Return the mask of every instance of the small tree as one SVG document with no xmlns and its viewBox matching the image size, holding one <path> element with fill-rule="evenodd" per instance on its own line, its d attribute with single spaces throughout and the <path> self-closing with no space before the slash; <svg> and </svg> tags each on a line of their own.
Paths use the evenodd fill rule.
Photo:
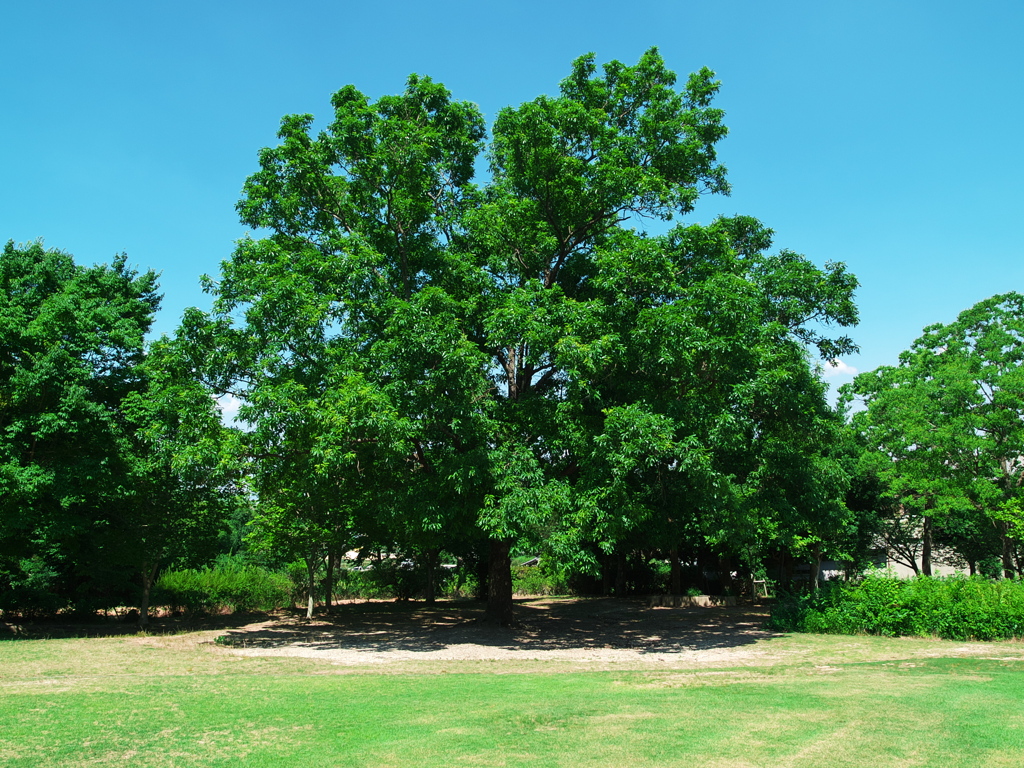
<svg viewBox="0 0 1024 768">
<path fill-rule="evenodd" d="M 929 326 L 911 348 L 901 355 L 899 365 L 861 374 L 846 391 L 846 398 L 861 397 L 867 408 L 853 416 L 853 422 L 875 453 L 874 462 L 904 514 L 920 521 L 923 572 L 930 575 L 932 542 L 936 528 L 966 533 L 973 526 L 960 521 L 963 516 L 985 517 L 986 511 L 1002 509 L 1020 495 L 1024 469 L 1024 374 L 1020 371 L 1024 353 L 1024 297 L 1011 293 L 992 297 L 961 313 L 953 324 Z M 1015 570 L 1006 520 L 995 519 L 1003 542 L 1001 554 L 1005 576 Z M 964 541 L 963 558 L 976 563 L 978 553 Z"/>
</svg>

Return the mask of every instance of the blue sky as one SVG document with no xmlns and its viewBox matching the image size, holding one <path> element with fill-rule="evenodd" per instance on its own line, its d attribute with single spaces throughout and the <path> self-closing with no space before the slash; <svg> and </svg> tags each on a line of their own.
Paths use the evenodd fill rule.
<svg viewBox="0 0 1024 768">
<path fill-rule="evenodd" d="M 155 331 L 172 332 L 185 306 L 208 306 L 198 275 L 214 274 L 244 231 L 233 211 L 244 179 L 255 170 L 258 148 L 273 144 L 280 117 L 291 112 L 329 117 L 329 95 L 350 82 L 372 97 L 400 91 L 409 72 L 431 75 L 459 98 L 477 102 L 490 120 L 501 107 L 555 92 L 572 59 L 586 52 L 632 64 L 652 44 L 680 76 L 709 65 L 723 83 L 717 105 L 726 110 L 730 135 L 719 147 L 735 192 L 702 200 L 691 222 L 738 213 L 756 216 L 776 231 L 776 246 L 797 250 L 818 263 L 841 260 L 860 278 L 861 325 L 853 332 L 862 352 L 843 361 L 859 371 L 894 362 L 927 324 L 952 321 L 959 311 L 993 294 L 1024 289 L 1021 237 L 1024 167 L 1020 126 L 1024 123 L 1024 4 L 1017 2 L 766 2 L 747 0 L 651 2 L 377 2 L 48 2 L 10 3 L 1 11 L 0 86 L 4 108 L 0 129 L 0 240 L 35 240 L 71 252 L 82 263 L 104 262 L 123 250 L 134 265 L 159 270 L 165 298 Z"/>
</svg>

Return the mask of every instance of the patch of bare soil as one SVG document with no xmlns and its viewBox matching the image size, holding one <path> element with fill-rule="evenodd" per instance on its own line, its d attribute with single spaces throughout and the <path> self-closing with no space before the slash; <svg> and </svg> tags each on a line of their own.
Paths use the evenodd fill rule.
<svg viewBox="0 0 1024 768">
<path fill-rule="evenodd" d="M 757 642 L 776 636 L 762 627 L 768 613 L 758 607 L 649 608 L 644 600 L 604 598 L 576 599 L 517 599 L 517 626 L 499 628 L 483 622 L 483 605 L 469 602 L 440 602 L 432 606 L 421 603 L 355 603 L 339 606 L 330 614 L 308 621 L 296 616 L 282 616 L 227 631 L 220 639 L 220 644 L 239 654 L 255 656 L 283 656 L 315 658 L 343 665 L 381 665 L 395 662 L 504 661 L 552 661 L 605 669 L 608 664 L 646 667 L 685 664 L 739 664 L 771 653 Z"/>
</svg>

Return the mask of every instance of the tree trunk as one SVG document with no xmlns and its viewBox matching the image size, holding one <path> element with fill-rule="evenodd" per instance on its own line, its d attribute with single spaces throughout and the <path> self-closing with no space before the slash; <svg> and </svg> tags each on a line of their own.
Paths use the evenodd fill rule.
<svg viewBox="0 0 1024 768">
<path fill-rule="evenodd" d="M 1001 532 L 1002 550 L 1001 555 L 1003 574 L 1003 578 L 1008 579 L 1013 578 L 1014 572 L 1011 551 L 1010 539 L 1007 535 L 1008 524 L 1004 522 L 1001 525 Z"/>
<path fill-rule="evenodd" d="M 932 522 L 931 517 L 926 516 L 923 518 L 922 535 L 922 560 L 921 573 L 925 576 L 932 576 Z"/>
<path fill-rule="evenodd" d="M 785 550 L 780 550 L 779 555 L 779 584 L 791 592 L 793 588 L 792 581 L 792 567 Z"/>
<path fill-rule="evenodd" d="M 306 558 L 307 574 L 307 585 L 308 591 L 306 619 L 313 619 L 315 600 L 315 584 L 316 562 L 315 557 L 311 556 Z"/>
<path fill-rule="evenodd" d="M 324 583 L 325 589 L 325 607 L 328 611 L 333 607 L 334 576 L 338 558 L 338 554 L 335 548 L 331 547 L 328 551 L 327 557 Z"/>
<path fill-rule="evenodd" d="M 615 596 L 620 598 L 626 595 L 626 580 L 627 560 L 625 550 L 618 549 L 616 555 Z"/>
<path fill-rule="evenodd" d="M 141 628 L 147 626 L 149 622 L 149 606 L 152 587 L 155 582 L 156 575 L 158 570 L 158 563 L 155 563 L 151 566 L 144 566 L 141 574 L 142 578 L 142 595 L 138 613 L 138 626 Z"/>
<path fill-rule="evenodd" d="M 670 594 L 675 595 L 682 595 L 682 580 L 681 567 L 678 548 L 674 547 L 669 550 L 670 566 Z"/>
<path fill-rule="evenodd" d="M 821 550 L 817 546 L 814 551 L 814 558 L 812 566 L 811 579 L 811 587 L 812 591 L 818 591 L 820 584 L 821 562 Z"/>
<path fill-rule="evenodd" d="M 511 572 L 511 560 L 510 556 L 511 540 L 492 540 L 490 541 L 489 556 L 488 581 L 488 599 L 486 613 L 486 620 L 499 626 L 510 626 L 514 623 L 513 606 L 513 592 Z"/>
<path fill-rule="evenodd" d="M 474 559 L 472 569 L 476 579 L 476 583 L 475 590 L 473 595 L 474 599 L 487 601 L 489 592 L 489 567 L 490 555 L 489 553 L 490 545 L 489 540 L 486 545 L 482 545 L 479 549 L 474 551 Z M 482 551 L 485 546 L 488 551 L 486 554 Z"/>
<path fill-rule="evenodd" d="M 426 572 L 425 603 L 431 604 L 435 602 L 435 585 L 436 563 L 438 552 L 437 548 L 430 548 L 424 551 L 425 558 Z"/>
<path fill-rule="evenodd" d="M 602 596 L 609 596 L 612 592 L 614 588 L 613 584 L 614 582 L 613 568 L 614 562 L 612 556 L 607 555 L 602 558 L 601 567 L 601 592 Z"/>
<path fill-rule="evenodd" d="M 721 581 L 723 588 L 723 593 L 728 594 L 734 592 L 734 585 L 732 577 L 731 560 L 730 555 L 721 555 L 718 559 L 718 567 Z"/>
</svg>

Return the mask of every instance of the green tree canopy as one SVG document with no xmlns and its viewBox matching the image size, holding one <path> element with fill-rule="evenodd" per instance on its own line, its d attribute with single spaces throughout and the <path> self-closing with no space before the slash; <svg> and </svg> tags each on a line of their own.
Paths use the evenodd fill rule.
<svg viewBox="0 0 1024 768">
<path fill-rule="evenodd" d="M 39 557 L 60 575 L 58 589 L 66 595 L 77 589 L 88 590 L 103 580 L 110 564 L 103 551 L 102 535 L 111 501 L 123 488 L 126 466 L 120 453 L 124 398 L 141 386 L 137 368 L 143 353 L 143 338 L 159 302 L 155 273 L 136 274 L 121 255 L 110 264 L 87 268 L 76 265 L 70 255 L 33 243 L 21 248 L 8 241 L 0 257 L 0 524 L 6 571 L 17 581 L 21 562 Z"/>
<path fill-rule="evenodd" d="M 109 264 L 87 267 L 76 265 L 70 255 L 35 243 L 19 248 L 9 241 L 0 255 L 0 590 L 8 607 L 20 608 L 135 604 L 138 577 L 146 594 L 160 562 L 185 553 L 217 525 L 210 499 L 219 497 L 224 482 L 201 476 L 204 468 L 218 464 L 196 460 L 218 441 L 220 427 L 212 400 L 189 370 L 173 367 L 166 343 L 156 344 L 147 358 L 144 339 L 159 303 L 155 273 L 133 271 L 122 254 Z"/>
<path fill-rule="evenodd" d="M 191 313 L 184 326 L 213 387 L 244 399 L 241 414 L 251 425 L 246 452 L 254 462 L 288 462 L 267 477 L 331 478 L 333 491 L 289 497 L 287 515 L 320 521 L 355 498 L 354 531 L 388 519 L 429 549 L 455 536 L 486 541 L 490 551 L 490 614 L 500 623 L 511 620 L 510 546 L 517 541 L 547 538 L 568 551 L 595 537 L 608 541 L 655 519 L 698 519 L 697 529 L 724 541 L 758 514 L 776 514 L 785 505 L 826 509 L 840 489 L 810 488 L 822 476 L 803 465 L 822 453 L 811 437 L 825 434 L 821 385 L 812 376 L 806 344 L 831 357 L 853 348 L 849 338 L 827 336 L 821 328 L 855 323 L 854 278 L 839 264 L 822 270 L 792 251 L 768 256 L 771 232 L 743 216 L 651 235 L 636 227 L 646 219 L 672 220 L 691 212 L 699 194 L 729 192 L 714 146 L 726 134 L 722 112 L 711 105 L 719 85 L 705 68 L 679 86 L 654 48 L 632 67 L 613 61 L 599 70 L 592 55 L 578 59 L 558 92 L 499 113 L 489 143 L 480 112 L 426 77 L 411 76 L 403 93 L 372 102 L 350 85 L 334 95 L 334 120 L 316 135 L 309 114 L 283 118 L 279 146 L 260 151 L 260 169 L 247 180 L 238 209 L 243 222 L 269 235 L 241 241 L 218 281 L 207 284 L 216 297 L 213 316 Z M 472 182 L 482 152 L 491 172 L 482 184 Z M 652 476 L 672 478 L 653 491 Z"/>
<path fill-rule="evenodd" d="M 964 533 L 953 537 L 964 558 L 973 564 L 978 558 L 976 538 L 984 536 L 976 520 L 964 519 L 994 513 L 1021 494 L 1024 471 L 1024 380 L 1020 364 L 1024 358 L 1024 298 L 1015 292 L 991 297 L 962 312 L 954 323 L 929 326 L 911 348 L 901 355 L 899 364 L 859 375 L 846 392 L 847 400 L 859 395 L 867 409 L 853 415 L 854 423 L 874 451 L 867 459 L 873 461 L 904 514 L 919 520 L 926 549 L 935 526 Z M 1004 521 L 999 521 L 1004 544 L 1002 555 L 1005 573 L 1015 570 Z M 929 568 L 926 550 L 924 570 Z"/>
</svg>

